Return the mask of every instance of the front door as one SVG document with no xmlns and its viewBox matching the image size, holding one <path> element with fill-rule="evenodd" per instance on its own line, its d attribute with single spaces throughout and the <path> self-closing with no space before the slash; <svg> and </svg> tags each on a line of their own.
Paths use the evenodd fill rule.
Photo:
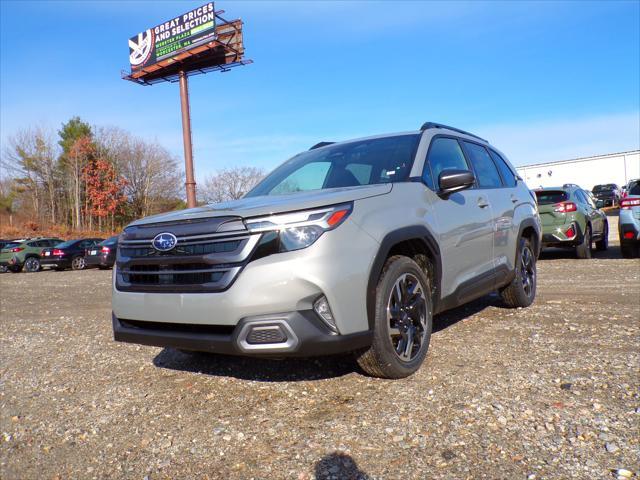
<svg viewBox="0 0 640 480">
<path fill-rule="evenodd" d="M 424 181 L 433 191 L 428 191 L 430 208 L 436 220 L 441 252 L 442 267 L 441 298 L 453 295 L 456 302 L 461 303 L 474 296 L 483 280 L 492 278 L 493 273 L 493 234 L 494 230 L 492 209 L 486 192 L 476 188 L 460 191 L 447 196 L 437 196 L 439 173 L 446 169 L 459 169 L 472 170 L 464 155 L 458 139 L 447 136 L 436 136 L 431 142 L 423 174 Z"/>
</svg>

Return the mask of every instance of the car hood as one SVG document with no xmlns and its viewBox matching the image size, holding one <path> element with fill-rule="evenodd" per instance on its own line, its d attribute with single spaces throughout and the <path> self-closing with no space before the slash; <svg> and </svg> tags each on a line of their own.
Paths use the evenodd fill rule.
<svg viewBox="0 0 640 480">
<path fill-rule="evenodd" d="M 274 196 L 262 196 L 246 198 L 199 207 L 150 216 L 134 222 L 130 225 L 140 225 L 179 221 L 183 220 L 227 216 L 237 216 L 245 218 L 319 207 L 362 199 L 389 193 L 392 189 L 392 184 L 374 185 L 328 189 Z"/>
</svg>

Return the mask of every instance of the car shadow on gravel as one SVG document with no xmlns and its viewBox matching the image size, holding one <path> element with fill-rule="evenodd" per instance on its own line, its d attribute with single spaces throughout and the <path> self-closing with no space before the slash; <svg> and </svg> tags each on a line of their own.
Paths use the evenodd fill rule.
<svg viewBox="0 0 640 480">
<path fill-rule="evenodd" d="M 339 377 L 355 372 L 362 373 L 357 364 L 353 355 L 339 355 L 309 358 L 294 358 L 272 359 L 223 355 L 210 353 L 192 352 L 183 352 L 169 348 L 165 348 L 154 358 L 153 363 L 156 367 L 215 376 L 225 376 L 245 380 L 272 382 L 284 382 L 318 380 Z"/>
<path fill-rule="evenodd" d="M 436 333 L 446 329 L 463 320 L 480 312 L 489 307 L 507 308 L 497 293 L 493 293 L 482 297 L 469 303 L 437 315 L 434 317 L 432 333 Z"/>
<path fill-rule="evenodd" d="M 200 352 L 184 352 L 170 348 L 164 348 L 153 360 L 153 364 L 159 368 L 217 376 L 224 376 L 245 380 L 269 382 L 288 382 L 316 380 L 339 377 L 354 373 L 366 375 L 359 367 L 353 354 L 305 358 L 287 358 L 277 359 L 231 356 Z M 433 334 L 441 331 L 489 307 L 506 308 L 497 294 L 491 294 L 457 308 L 435 316 L 433 324 Z"/>
<path fill-rule="evenodd" d="M 584 261 L 577 258 L 575 249 L 549 248 L 542 251 L 540 255 L 539 260 L 543 261 L 572 259 L 582 261 Z M 594 248 L 592 252 L 592 258 L 600 260 L 621 259 L 623 259 L 619 245 L 611 245 L 611 243 L 606 251 L 598 251 Z"/>
</svg>

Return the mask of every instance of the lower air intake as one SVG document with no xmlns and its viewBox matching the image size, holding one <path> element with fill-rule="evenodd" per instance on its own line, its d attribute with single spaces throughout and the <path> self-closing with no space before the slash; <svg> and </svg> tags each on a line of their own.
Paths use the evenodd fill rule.
<svg viewBox="0 0 640 480">
<path fill-rule="evenodd" d="M 287 336 L 278 325 L 273 325 L 271 326 L 259 326 L 253 327 L 247 336 L 246 341 L 249 344 L 255 345 L 260 344 L 267 344 L 282 343 L 287 341 Z"/>
</svg>

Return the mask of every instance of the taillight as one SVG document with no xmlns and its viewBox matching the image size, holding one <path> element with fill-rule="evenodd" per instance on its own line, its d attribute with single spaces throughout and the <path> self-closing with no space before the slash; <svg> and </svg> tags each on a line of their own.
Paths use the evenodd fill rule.
<svg viewBox="0 0 640 480">
<path fill-rule="evenodd" d="M 14 247 L 16 248 L 12 248 L 11 251 L 13 253 L 17 253 L 22 251 L 26 248 L 22 247 Z"/>
<path fill-rule="evenodd" d="M 65 255 L 65 252 L 62 250 L 58 249 L 54 249 L 52 253 L 54 256 L 58 256 Z"/>
<path fill-rule="evenodd" d="M 564 202 L 553 205 L 555 206 L 554 211 L 557 212 L 562 213 L 566 213 L 570 212 L 577 211 L 577 206 L 575 203 L 571 202 Z"/>
<path fill-rule="evenodd" d="M 635 237 L 635 236 L 634 232 L 625 232 L 623 236 L 626 239 L 634 239 Z"/>
<path fill-rule="evenodd" d="M 110 248 L 105 246 L 104 245 L 101 249 L 102 254 L 103 253 L 107 253 L 107 255 L 110 251 Z"/>
<path fill-rule="evenodd" d="M 623 209 L 629 209 L 635 206 L 640 206 L 640 198 L 624 198 L 620 203 L 620 208 Z"/>
</svg>

